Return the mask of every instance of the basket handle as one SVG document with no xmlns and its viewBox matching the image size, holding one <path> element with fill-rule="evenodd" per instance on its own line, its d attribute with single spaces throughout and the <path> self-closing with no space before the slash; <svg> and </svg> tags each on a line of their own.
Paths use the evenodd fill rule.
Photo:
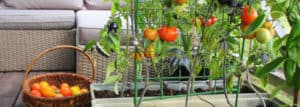
<svg viewBox="0 0 300 107">
<path fill-rule="evenodd" d="M 30 71 L 35 63 L 42 57 L 48 53 L 55 50 L 60 49 L 66 48 L 69 49 L 73 49 L 84 54 L 88 59 L 92 66 L 93 75 L 92 80 L 93 81 L 95 81 L 96 77 L 96 69 L 93 61 L 91 57 L 91 56 L 81 49 L 77 47 L 69 45 L 59 45 L 45 50 L 43 51 L 35 57 L 32 61 L 27 67 L 25 71 L 24 77 L 23 80 L 23 85 L 25 84 L 25 80 L 26 81 Z"/>
</svg>

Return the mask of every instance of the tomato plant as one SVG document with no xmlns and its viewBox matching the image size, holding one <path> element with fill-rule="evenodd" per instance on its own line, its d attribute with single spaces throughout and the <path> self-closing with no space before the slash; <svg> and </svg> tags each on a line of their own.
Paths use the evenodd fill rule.
<svg viewBox="0 0 300 107">
<path fill-rule="evenodd" d="M 163 25 L 159 31 L 158 31 L 160 39 L 167 42 L 172 42 L 176 40 L 178 35 L 178 32 L 177 27 L 173 26 L 168 27 L 165 25 Z"/>
</svg>

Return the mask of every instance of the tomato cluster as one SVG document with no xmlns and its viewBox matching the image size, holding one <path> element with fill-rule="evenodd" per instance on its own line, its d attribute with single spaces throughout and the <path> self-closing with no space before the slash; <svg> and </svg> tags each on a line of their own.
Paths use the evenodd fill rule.
<svg viewBox="0 0 300 107">
<path fill-rule="evenodd" d="M 265 22 L 263 27 L 258 29 L 257 31 L 253 33 L 248 35 L 246 35 L 242 36 L 246 39 L 252 39 L 256 38 L 257 41 L 261 43 L 265 43 L 270 41 L 272 38 L 275 32 L 274 27 L 273 29 L 272 25 L 273 27 L 272 22 Z M 241 17 L 242 23 L 241 28 L 242 32 L 246 32 L 249 27 L 254 21 L 258 16 L 255 8 L 250 8 L 252 9 L 250 11 L 249 9 L 250 7 L 247 5 L 245 5 L 242 11 L 242 13 Z"/>
<path fill-rule="evenodd" d="M 62 83 L 59 88 L 57 86 L 53 85 L 49 85 L 49 83 L 45 81 L 43 81 L 41 82 L 32 84 L 31 87 L 30 93 L 32 96 L 43 97 L 64 97 L 69 96 L 76 95 L 89 92 L 88 91 L 88 89 L 84 88 L 80 88 L 79 86 L 75 85 L 76 86 L 71 86 L 67 83 Z"/>
<path fill-rule="evenodd" d="M 208 19 L 206 23 L 203 19 L 199 18 L 201 17 L 196 18 L 198 22 L 196 22 L 194 18 L 192 21 L 194 24 L 194 25 L 198 27 L 198 24 L 196 23 L 201 23 L 202 26 L 208 27 L 214 24 L 217 20 L 218 19 L 214 16 L 213 16 L 209 18 Z"/>
</svg>

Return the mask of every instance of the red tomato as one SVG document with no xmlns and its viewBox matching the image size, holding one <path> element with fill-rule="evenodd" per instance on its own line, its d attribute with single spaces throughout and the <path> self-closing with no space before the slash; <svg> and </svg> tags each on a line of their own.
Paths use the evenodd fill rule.
<svg viewBox="0 0 300 107">
<path fill-rule="evenodd" d="M 31 90 L 38 90 L 38 92 L 41 88 L 39 84 L 40 83 L 34 83 L 33 85 L 32 83 Z"/>
<path fill-rule="evenodd" d="M 163 25 L 159 31 L 158 31 L 160 39 L 167 42 L 172 42 L 176 40 L 178 35 L 178 32 L 176 27 L 174 26 L 166 27 L 168 26 Z"/>
<path fill-rule="evenodd" d="M 218 19 L 214 16 L 211 17 L 212 23 L 213 25 L 217 20 Z"/>
<path fill-rule="evenodd" d="M 247 5 L 245 5 L 243 9 L 242 16 L 241 14 L 241 19 L 244 25 L 248 25 L 252 23 L 257 17 L 258 16 L 257 12 L 253 7 L 252 10 L 249 10 L 249 6 Z"/>
<path fill-rule="evenodd" d="M 154 40 L 157 38 L 158 34 L 156 29 L 146 28 L 143 33 L 145 38 L 153 41 Z"/>
<path fill-rule="evenodd" d="M 34 96 L 41 97 L 42 95 L 40 91 L 36 90 L 32 90 L 31 89 L 30 94 Z"/>
<path fill-rule="evenodd" d="M 213 23 L 212 19 L 209 18 L 206 23 L 205 26 L 208 27 L 213 24 Z"/>
<path fill-rule="evenodd" d="M 58 91 L 64 96 L 72 96 L 72 92 L 70 88 L 64 87 L 63 87 Z"/>
</svg>

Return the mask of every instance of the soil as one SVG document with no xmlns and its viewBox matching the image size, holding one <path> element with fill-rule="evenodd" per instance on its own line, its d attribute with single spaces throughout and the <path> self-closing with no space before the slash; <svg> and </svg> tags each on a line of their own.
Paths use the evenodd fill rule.
<svg viewBox="0 0 300 107">
<path fill-rule="evenodd" d="M 121 97 L 120 94 L 122 92 L 119 92 L 119 95 L 116 94 L 112 91 L 107 90 L 103 90 L 99 91 L 100 90 L 94 90 L 95 96 L 97 98 L 114 98 Z M 184 90 L 180 90 L 180 91 L 172 89 L 167 89 L 166 87 L 163 91 L 165 96 L 171 96 L 175 95 L 186 94 L 186 91 Z M 160 96 L 160 90 L 147 90 L 147 93 L 146 91 L 145 96 L 149 97 L 152 96 Z M 127 90 L 125 91 L 124 92 L 124 97 L 133 97 L 134 95 L 134 91 L 132 90 Z M 241 87 L 241 93 L 253 93 L 253 92 L 250 88 L 246 87 Z M 210 90 L 206 89 L 198 88 L 199 89 L 195 89 L 195 92 L 199 93 L 202 92 L 206 92 Z M 143 90 L 144 89 L 139 89 L 141 90 L 138 90 L 138 95 L 139 97 Z M 216 87 L 216 90 L 221 90 L 224 88 Z"/>
</svg>

